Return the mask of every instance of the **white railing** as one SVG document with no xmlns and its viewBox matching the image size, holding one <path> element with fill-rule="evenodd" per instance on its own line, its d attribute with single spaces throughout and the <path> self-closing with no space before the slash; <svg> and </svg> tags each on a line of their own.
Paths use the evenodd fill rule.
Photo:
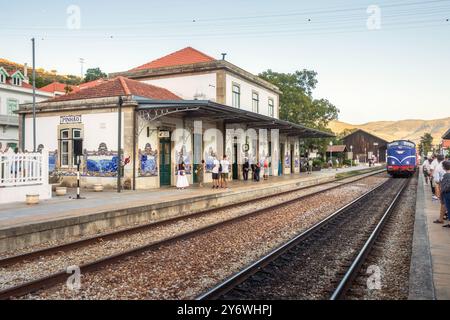
<svg viewBox="0 0 450 320">
<path fill-rule="evenodd" d="M 44 150 L 39 153 L 15 153 L 10 149 L 5 153 L 0 152 L 0 188 L 7 187 L 23 186 L 42 185 L 48 184 L 48 151 Z"/>
</svg>

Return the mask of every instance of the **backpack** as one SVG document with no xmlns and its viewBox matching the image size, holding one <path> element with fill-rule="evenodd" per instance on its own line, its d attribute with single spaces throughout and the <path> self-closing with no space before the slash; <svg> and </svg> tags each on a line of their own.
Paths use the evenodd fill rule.
<svg viewBox="0 0 450 320">
<path fill-rule="evenodd" d="M 219 172 L 220 174 L 223 170 L 222 164 L 220 162 L 219 168 Z"/>
</svg>

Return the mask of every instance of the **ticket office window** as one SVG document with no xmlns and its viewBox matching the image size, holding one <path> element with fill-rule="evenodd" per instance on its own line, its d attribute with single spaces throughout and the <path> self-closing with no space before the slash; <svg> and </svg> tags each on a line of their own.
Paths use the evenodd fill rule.
<svg viewBox="0 0 450 320">
<path fill-rule="evenodd" d="M 83 152 L 83 140 L 82 129 L 74 128 L 69 128 L 65 129 L 60 129 L 60 164 L 62 168 L 69 168 L 77 166 L 77 157 L 82 156 Z"/>
</svg>

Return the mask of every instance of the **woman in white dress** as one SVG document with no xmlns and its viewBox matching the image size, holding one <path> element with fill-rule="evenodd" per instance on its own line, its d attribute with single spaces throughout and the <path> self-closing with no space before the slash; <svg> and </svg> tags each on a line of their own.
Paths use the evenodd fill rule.
<svg viewBox="0 0 450 320">
<path fill-rule="evenodd" d="M 177 189 L 181 189 L 182 190 L 188 187 L 189 187 L 189 185 L 185 170 L 185 163 L 183 162 L 179 165 L 178 170 L 177 182 L 176 185 Z"/>
</svg>

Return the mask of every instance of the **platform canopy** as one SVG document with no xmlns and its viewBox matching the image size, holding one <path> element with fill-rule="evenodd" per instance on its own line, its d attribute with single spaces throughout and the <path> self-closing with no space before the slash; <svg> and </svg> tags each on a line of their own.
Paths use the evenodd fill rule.
<svg viewBox="0 0 450 320">
<path fill-rule="evenodd" d="M 279 129 L 280 134 L 285 134 L 289 136 L 298 136 L 301 138 L 330 138 L 335 136 L 332 133 L 321 131 L 297 124 L 248 111 L 206 100 L 159 101 L 136 98 L 133 98 L 139 103 L 138 112 L 147 113 L 148 121 L 163 116 L 179 116 L 187 119 L 211 121 L 222 121 L 226 124 L 246 124 L 248 128 L 259 129 Z"/>
</svg>

